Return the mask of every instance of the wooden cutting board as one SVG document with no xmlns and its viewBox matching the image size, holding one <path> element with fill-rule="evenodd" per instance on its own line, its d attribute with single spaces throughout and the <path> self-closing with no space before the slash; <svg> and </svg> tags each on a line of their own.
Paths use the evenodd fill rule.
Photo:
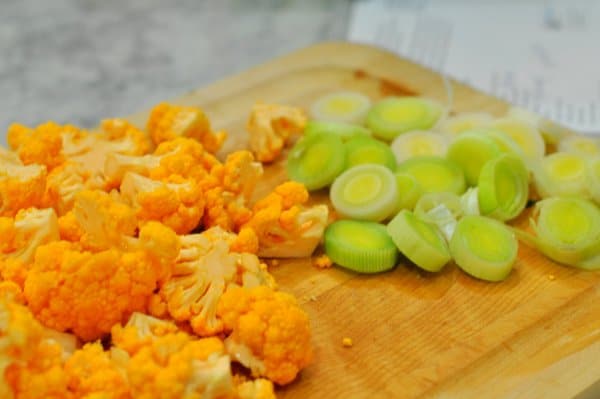
<svg viewBox="0 0 600 399">
<path fill-rule="evenodd" d="M 481 282 L 469 277 L 450 264 L 440 274 L 425 274 L 404 261 L 390 272 L 374 276 L 362 276 L 341 269 L 317 270 L 307 258 L 281 262 L 271 269 L 282 289 L 294 293 L 311 317 L 315 354 L 314 361 L 294 383 L 278 391 L 280 398 L 498 398 L 565 398 L 574 396 L 600 378 L 600 273 L 582 272 L 553 263 L 522 244 L 516 266 L 507 281 L 496 284 Z M 446 90 L 440 75 L 385 51 L 367 46 L 345 43 L 326 43 L 304 49 L 183 96 L 173 102 L 200 106 L 209 114 L 214 127 L 228 130 L 230 136 L 221 155 L 246 146 L 247 139 L 244 127 L 251 106 L 257 101 L 283 103 L 307 108 L 318 96 L 341 89 L 361 91 L 375 99 L 390 95 L 420 95 L 446 102 Z M 508 104 L 453 81 L 454 111 L 487 111 L 501 116 Z M 266 167 L 265 179 L 257 189 L 257 197 L 286 179 L 282 162 Z M 354 344 L 350 349 L 341 345 L 344 337 L 352 338 Z M 141 113 L 131 118 L 142 124 L 147 114 Z M 323 192 L 316 199 L 326 198 Z"/>
</svg>

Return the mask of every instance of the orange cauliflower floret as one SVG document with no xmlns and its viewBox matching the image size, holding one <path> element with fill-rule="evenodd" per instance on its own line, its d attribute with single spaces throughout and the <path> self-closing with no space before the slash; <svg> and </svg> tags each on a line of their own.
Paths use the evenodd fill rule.
<svg viewBox="0 0 600 399">
<path fill-rule="evenodd" d="M 211 170 L 209 178 L 205 179 L 200 183 L 204 190 L 206 201 L 206 208 L 203 223 L 206 228 L 219 226 L 227 230 L 238 230 L 241 225 L 249 220 L 251 213 L 247 206 L 256 185 L 263 173 L 262 165 L 255 161 L 251 153 L 247 151 L 238 151 L 229 155 L 224 164 L 215 165 Z"/>
<path fill-rule="evenodd" d="M 111 186 L 118 188 L 126 172 L 133 172 L 157 180 L 166 180 L 175 175 L 199 181 L 204 179 L 213 166 L 220 163 L 215 156 L 205 150 L 202 144 L 192 139 L 186 138 L 178 138 L 161 143 L 152 154 L 141 156 L 132 156 L 113 153 L 108 155 L 104 167 L 104 173 Z"/>
<path fill-rule="evenodd" d="M 262 257 L 303 257 L 310 256 L 320 241 L 327 223 L 328 209 L 326 205 L 319 205 L 308 207 L 304 205 L 308 200 L 309 196 L 307 190 L 302 184 L 290 181 L 277 186 L 274 191 L 256 203 L 253 208 L 253 214 L 250 220 L 243 226 L 251 228 L 256 232 L 259 240 L 259 248 L 258 255 Z"/>
<path fill-rule="evenodd" d="M 82 349 L 77 350 L 67 361 L 64 368 L 67 379 L 67 383 L 70 391 L 74 393 L 76 398 L 100 398 L 123 399 L 131 398 L 129 387 L 126 377 L 121 373 L 116 364 L 113 363 L 110 357 L 104 350 L 100 343 L 90 343 L 85 345 Z"/>
<path fill-rule="evenodd" d="M 198 141 L 210 152 L 214 154 L 219 150 L 226 137 L 226 132 L 219 132 L 215 133 L 211 131 L 209 120 L 200 108 L 187 106 L 183 106 L 165 103 L 161 103 L 152 108 L 147 124 L 147 130 L 155 144 L 159 144 L 165 141 L 168 141 L 178 137 L 187 137 L 192 138 Z"/>
<path fill-rule="evenodd" d="M 30 264 L 33 260 L 35 252 L 38 246 L 50 242 L 59 240 L 59 232 L 57 219 L 56 215 L 52 209 L 41 209 L 31 208 L 22 210 L 18 213 L 14 219 L 4 217 L 0 218 L 0 234 L 3 238 L 2 244 L 0 244 L 2 263 L 0 269 L 0 273 L 3 279 L 12 281 L 16 283 L 21 287 L 23 286 Z"/>
<path fill-rule="evenodd" d="M 259 379 L 244 381 L 236 384 L 236 388 L 237 394 L 239 399 L 276 399 L 273 383 L 267 379 L 259 378 Z M 235 381 L 235 375 L 234 377 L 234 383 Z"/>
<path fill-rule="evenodd" d="M 200 222 L 204 209 L 204 202 L 201 189 L 195 182 L 188 180 L 167 183 L 153 180 L 135 173 L 127 172 L 124 177 L 120 187 L 120 194 L 134 209 L 140 222 L 155 220 L 171 228 L 178 234 L 186 234 L 196 228 Z"/>
<path fill-rule="evenodd" d="M 65 132 L 77 131 L 76 127 L 69 125 L 62 126 L 52 122 L 47 122 L 32 129 L 23 125 L 15 123 L 10 126 L 7 133 L 7 140 L 11 148 L 17 152 L 24 164 L 36 164 L 45 165 L 49 170 L 61 164 L 64 160 L 62 152 L 62 134 Z"/>
<path fill-rule="evenodd" d="M 112 344 L 132 355 L 136 353 L 141 348 L 145 346 L 151 345 L 154 340 L 165 335 L 178 332 L 178 327 L 173 323 L 169 321 L 163 320 L 138 312 L 134 312 L 124 326 L 118 324 L 114 326 L 111 331 Z"/>
<path fill-rule="evenodd" d="M 229 358 L 225 353 L 222 341 L 215 337 L 200 339 L 192 339 L 189 335 L 179 332 L 158 337 L 150 343 L 142 347 L 133 355 L 129 358 L 124 352 L 120 352 L 121 363 L 125 368 L 130 385 L 132 397 L 139 399 L 161 398 L 166 399 L 222 399 L 235 397 Z"/>
<path fill-rule="evenodd" d="M 3 377 L 0 381 L 0 398 L 71 398 L 66 389 L 66 380 L 62 367 L 62 361 L 64 357 L 64 349 L 56 339 L 48 338 L 48 330 L 43 328 L 26 307 L 11 301 L 9 297 L 3 295 L 0 299 L 0 349 L 0 373 Z"/>
<path fill-rule="evenodd" d="M 265 377 L 278 384 L 286 384 L 294 380 L 299 371 L 310 362 L 312 355 L 310 327 L 308 316 L 298 305 L 295 298 L 289 294 L 276 291 L 266 286 L 259 286 L 254 288 L 231 287 L 223 294 L 219 302 L 217 313 L 224 325 L 225 332 L 229 334 L 225 341 L 227 352 L 237 361 L 251 370 L 253 375 Z"/>
<path fill-rule="evenodd" d="M 24 208 L 35 207 L 43 207 L 44 201 L 44 194 L 47 174 L 45 166 L 34 164 L 25 166 L 7 163 L 0 163 L 0 216 L 14 216 L 20 210 Z"/>
<path fill-rule="evenodd" d="M 68 161 L 53 169 L 47 176 L 46 183 L 45 201 L 48 206 L 52 206 L 56 211 L 58 215 L 62 216 L 72 209 L 75 197 L 77 193 L 86 189 L 104 189 L 106 184 L 101 176 L 91 176 L 88 170 L 79 163 L 71 161 Z"/>
<path fill-rule="evenodd" d="M 77 221 L 74 213 L 72 210 L 61 216 L 58 218 L 58 222 L 60 239 L 67 241 L 76 242 L 80 242 L 85 233 L 82 228 Z"/>
<path fill-rule="evenodd" d="M 303 131 L 306 124 L 307 119 L 303 111 L 298 108 L 283 105 L 258 103 L 253 106 L 246 128 L 250 136 L 249 145 L 250 149 L 259 161 L 264 162 L 270 162 L 275 160 L 280 154 L 289 141 L 292 135 Z"/>
<path fill-rule="evenodd" d="M 274 286 L 274 281 L 271 275 L 267 272 L 266 267 L 255 255 L 248 253 L 237 253 L 231 251 L 231 246 L 237 239 L 236 235 L 216 227 L 199 234 L 181 236 L 181 249 L 170 279 L 163 284 L 159 292 L 160 299 L 166 304 L 166 308 L 173 319 L 180 321 L 188 321 L 196 334 L 204 336 L 219 333 L 223 327 L 221 322 L 216 315 L 217 304 L 224 291 L 231 285 L 241 285 L 249 287 L 260 285 Z"/>
</svg>

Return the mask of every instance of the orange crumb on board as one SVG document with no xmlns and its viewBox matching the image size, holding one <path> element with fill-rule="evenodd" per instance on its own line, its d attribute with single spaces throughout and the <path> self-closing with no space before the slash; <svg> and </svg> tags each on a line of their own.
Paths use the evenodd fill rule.
<svg viewBox="0 0 600 399">
<path fill-rule="evenodd" d="M 317 256 L 313 258 L 313 265 L 318 268 L 321 269 L 326 269 L 331 267 L 333 263 L 332 262 L 330 258 L 325 254 L 319 256 Z"/>
<path fill-rule="evenodd" d="M 547 276 L 548 280 L 552 281 L 555 280 L 556 277 L 552 274 L 550 274 Z"/>
<path fill-rule="evenodd" d="M 351 338 L 347 337 L 344 337 L 342 340 L 342 345 L 345 347 L 351 347 L 353 346 L 353 342 Z"/>
</svg>

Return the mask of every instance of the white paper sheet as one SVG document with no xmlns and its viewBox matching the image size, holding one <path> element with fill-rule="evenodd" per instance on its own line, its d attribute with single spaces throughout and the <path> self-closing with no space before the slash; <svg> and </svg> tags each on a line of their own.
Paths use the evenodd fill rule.
<svg viewBox="0 0 600 399">
<path fill-rule="evenodd" d="M 353 3 L 348 35 L 348 40 L 378 45 L 466 83 L 580 132 L 600 135 L 600 3 L 592 0 L 548 1 L 413 1 L 367 0 Z"/>
</svg>

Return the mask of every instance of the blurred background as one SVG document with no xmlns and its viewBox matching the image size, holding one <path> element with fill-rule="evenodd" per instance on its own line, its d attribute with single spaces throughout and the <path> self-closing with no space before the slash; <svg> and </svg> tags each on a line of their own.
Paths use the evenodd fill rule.
<svg viewBox="0 0 600 399">
<path fill-rule="evenodd" d="M 92 127 L 103 117 L 128 115 L 276 57 L 317 42 L 332 40 L 350 40 L 378 45 L 480 89 L 585 133 L 600 133 L 600 54 L 596 49 L 600 35 L 600 0 L 301 0 L 109 0 L 0 0 L 0 130 L 15 120 L 30 125 L 49 120 Z"/>
</svg>

